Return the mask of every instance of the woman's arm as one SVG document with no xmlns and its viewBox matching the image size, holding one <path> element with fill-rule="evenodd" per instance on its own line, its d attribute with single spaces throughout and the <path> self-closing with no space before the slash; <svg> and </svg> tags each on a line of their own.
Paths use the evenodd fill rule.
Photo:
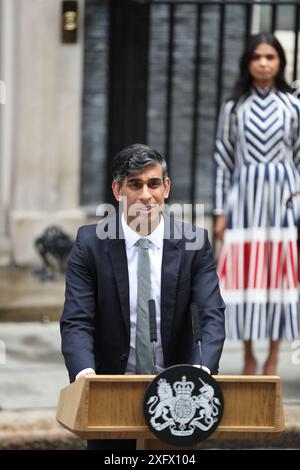
<svg viewBox="0 0 300 470">
<path fill-rule="evenodd" d="M 214 203 L 213 212 L 216 216 L 215 225 L 215 234 L 217 238 L 222 239 L 226 225 L 225 208 L 227 195 L 231 185 L 231 179 L 234 168 L 234 131 L 232 128 L 232 110 L 234 105 L 234 101 L 228 101 L 223 106 L 220 112 L 218 124 L 214 157 Z"/>
</svg>

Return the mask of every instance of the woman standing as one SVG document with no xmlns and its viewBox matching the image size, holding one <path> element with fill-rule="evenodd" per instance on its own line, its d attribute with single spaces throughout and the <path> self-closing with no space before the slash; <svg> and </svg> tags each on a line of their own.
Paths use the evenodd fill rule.
<svg viewBox="0 0 300 470">
<path fill-rule="evenodd" d="M 215 225 L 215 236 L 222 241 L 218 268 L 223 298 L 226 304 L 227 337 L 234 339 L 243 339 L 245 348 L 244 374 L 256 374 L 256 361 L 252 347 L 252 340 L 270 338 L 269 354 L 264 365 L 263 374 L 276 374 L 280 338 L 294 339 L 299 336 L 298 266 L 297 243 L 297 226 L 299 215 L 299 203 L 295 198 L 288 209 L 286 203 L 290 195 L 300 189 L 300 102 L 293 96 L 284 76 L 286 61 L 282 47 L 276 38 L 268 33 L 262 33 L 251 37 L 249 45 L 242 56 L 240 64 L 240 77 L 235 86 L 232 98 L 224 104 L 219 117 L 215 156 L 215 191 L 214 212 L 216 216 Z"/>
</svg>

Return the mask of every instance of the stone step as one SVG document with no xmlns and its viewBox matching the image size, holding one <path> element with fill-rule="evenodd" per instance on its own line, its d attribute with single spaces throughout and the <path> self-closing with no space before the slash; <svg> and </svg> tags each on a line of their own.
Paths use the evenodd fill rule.
<svg viewBox="0 0 300 470">
<path fill-rule="evenodd" d="M 0 269 L 0 283 L 1 287 L 0 306 L 0 322 L 17 322 L 40 321 L 54 321 L 59 319 L 61 314 L 64 300 L 65 282 L 64 276 L 60 276 L 55 281 L 43 282 L 33 274 L 32 270 L 16 268 L 4 269 Z"/>
<path fill-rule="evenodd" d="M 2 235 L 0 235 L 0 267 L 4 267 L 9 265 L 11 261 L 11 240 L 6 237 Z"/>
<path fill-rule="evenodd" d="M 37 450 L 52 449 L 85 449 L 85 443 L 68 431 L 63 428 L 55 419 L 56 410 L 52 410 L 44 409 L 42 410 L 10 411 L 0 412 L 0 450 L 28 450 L 33 449 Z"/>
</svg>

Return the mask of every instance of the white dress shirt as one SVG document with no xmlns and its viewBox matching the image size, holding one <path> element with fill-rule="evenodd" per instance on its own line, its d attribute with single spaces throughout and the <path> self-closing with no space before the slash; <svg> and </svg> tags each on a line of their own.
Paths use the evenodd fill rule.
<svg viewBox="0 0 300 470">
<path fill-rule="evenodd" d="M 136 336 L 137 304 L 137 280 L 138 258 L 138 247 L 135 243 L 142 237 L 128 226 L 123 213 L 121 221 L 124 234 L 128 267 L 129 285 L 130 319 L 130 351 L 126 370 L 126 374 L 136 374 L 136 358 L 135 354 Z M 163 248 L 164 224 L 163 215 L 157 228 L 151 234 L 146 237 L 150 241 L 149 248 L 150 267 L 151 277 L 151 298 L 155 301 L 156 311 L 157 335 L 157 341 L 155 345 L 156 355 L 156 364 L 158 373 L 164 370 L 164 362 L 162 346 L 160 326 L 161 322 L 161 275 Z M 76 379 L 89 373 L 94 373 L 93 369 L 89 368 L 81 371 L 77 374 Z M 203 369 L 210 373 L 208 367 L 202 366 Z"/>
<path fill-rule="evenodd" d="M 142 237 L 127 225 L 123 213 L 122 218 L 122 227 L 124 234 L 128 267 L 130 308 L 130 351 L 126 371 L 127 374 L 136 374 L 136 359 L 135 355 L 136 335 L 137 305 L 137 280 L 138 258 L 138 247 L 135 243 Z M 161 319 L 160 303 L 161 293 L 161 274 L 163 247 L 164 225 L 164 220 L 162 216 L 160 222 L 157 228 L 150 234 L 146 237 L 150 241 L 149 246 L 150 269 L 151 277 L 151 299 L 155 300 L 156 312 L 157 334 L 157 341 L 155 346 L 156 352 L 156 363 L 158 372 L 162 371 L 164 366 L 160 327 Z"/>
</svg>

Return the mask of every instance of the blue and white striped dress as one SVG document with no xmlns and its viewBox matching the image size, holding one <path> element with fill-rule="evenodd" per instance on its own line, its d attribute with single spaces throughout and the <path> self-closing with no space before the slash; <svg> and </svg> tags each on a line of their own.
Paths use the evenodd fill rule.
<svg viewBox="0 0 300 470">
<path fill-rule="evenodd" d="M 218 263 L 221 291 L 226 304 L 226 321 L 227 337 L 235 339 L 284 338 L 291 339 L 299 337 L 299 307 L 298 290 L 299 268 L 297 245 L 297 227 L 300 211 L 299 198 L 294 198 L 291 206 L 287 207 L 286 203 L 291 194 L 300 190 L 300 102 L 293 95 L 273 89 L 253 89 L 250 95 L 241 99 L 236 104 L 232 101 L 227 101 L 220 112 L 215 154 L 215 190 L 214 213 L 227 215 L 227 225 Z"/>
</svg>

